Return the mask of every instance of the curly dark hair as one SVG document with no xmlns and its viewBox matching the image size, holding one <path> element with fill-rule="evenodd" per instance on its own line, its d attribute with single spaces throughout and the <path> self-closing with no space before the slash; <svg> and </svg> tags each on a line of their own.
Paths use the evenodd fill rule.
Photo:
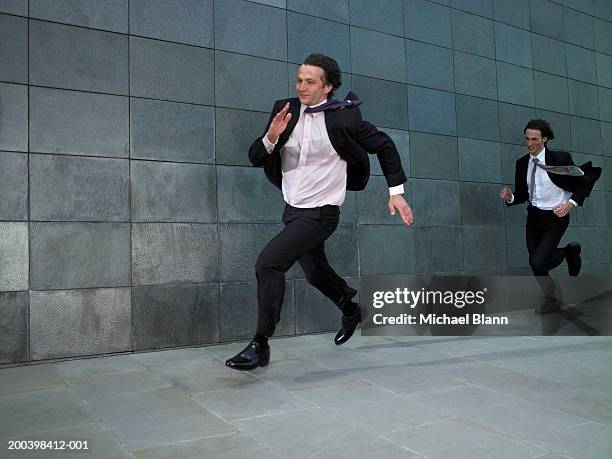
<svg viewBox="0 0 612 459">
<path fill-rule="evenodd" d="M 336 91 L 341 85 L 342 73 L 337 63 L 334 59 L 322 54 L 315 53 L 308 56 L 303 63 L 305 65 L 317 66 L 323 70 L 324 72 L 323 82 L 332 84 L 332 89 L 327 97 L 333 97 Z"/>
<path fill-rule="evenodd" d="M 527 124 L 524 129 L 524 134 L 527 129 L 540 130 L 542 137 L 547 137 L 548 141 L 554 139 L 554 134 L 552 129 L 550 123 L 542 119 L 531 119 Z"/>
</svg>

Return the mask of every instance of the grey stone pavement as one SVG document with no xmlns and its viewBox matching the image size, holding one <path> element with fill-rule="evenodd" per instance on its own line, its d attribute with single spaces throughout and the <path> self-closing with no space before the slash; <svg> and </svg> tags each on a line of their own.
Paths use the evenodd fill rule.
<svg viewBox="0 0 612 459">
<path fill-rule="evenodd" d="M 612 458 L 612 337 L 356 337 L 342 347 L 334 346 L 332 333 L 276 339 L 271 341 L 272 364 L 249 373 L 226 369 L 222 361 L 244 347 L 244 343 L 111 356 L 0 369 L 0 457 L 171 458 L 412 458 Z M 88 440 L 89 453 L 61 451 L 8 451 L 8 440 Z"/>
</svg>

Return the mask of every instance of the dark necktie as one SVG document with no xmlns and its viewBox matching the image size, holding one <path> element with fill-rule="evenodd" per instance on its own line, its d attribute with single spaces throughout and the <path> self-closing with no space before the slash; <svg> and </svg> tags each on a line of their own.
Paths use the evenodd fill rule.
<svg viewBox="0 0 612 459">
<path fill-rule="evenodd" d="M 538 164 L 539 161 L 537 157 L 532 159 L 533 166 L 531 171 L 530 180 L 530 187 L 529 200 L 533 205 L 533 198 L 535 195 L 535 184 L 536 172 Z"/>
<path fill-rule="evenodd" d="M 362 101 L 358 98 L 359 97 L 350 90 L 347 95 L 343 101 L 335 100 L 337 99 L 331 99 L 324 103 L 318 106 L 314 107 L 306 107 L 305 113 L 315 113 L 323 111 L 331 110 L 335 110 L 354 107 L 361 105 Z"/>
</svg>

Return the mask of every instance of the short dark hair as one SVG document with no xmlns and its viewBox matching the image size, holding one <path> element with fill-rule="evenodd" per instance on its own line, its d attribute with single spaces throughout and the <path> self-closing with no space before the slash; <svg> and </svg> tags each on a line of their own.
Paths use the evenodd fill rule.
<svg viewBox="0 0 612 459">
<path fill-rule="evenodd" d="M 524 129 L 524 134 L 527 129 L 538 130 L 541 132 L 542 137 L 547 137 L 547 141 L 554 139 L 554 134 L 552 129 L 550 123 L 542 119 L 531 119 L 527 124 Z"/>
<path fill-rule="evenodd" d="M 330 97 L 334 96 L 336 90 L 341 86 L 342 82 L 341 83 L 342 73 L 337 63 L 334 59 L 322 54 L 315 53 L 308 56 L 303 63 L 305 65 L 317 66 L 323 70 L 324 74 L 323 82 L 332 84 L 332 89 L 328 96 Z"/>
</svg>

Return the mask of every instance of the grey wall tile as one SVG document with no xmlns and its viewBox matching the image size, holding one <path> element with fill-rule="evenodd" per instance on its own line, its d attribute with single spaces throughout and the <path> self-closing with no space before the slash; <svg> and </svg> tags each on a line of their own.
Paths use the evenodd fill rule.
<svg viewBox="0 0 612 459">
<path fill-rule="evenodd" d="M 28 243 L 28 224 L 25 222 L 0 222 L 0 261 L 0 291 L 14 291 L 27 290 L 29 285 L 29 266 Z"/>
<path fill-rule="evenodd" d="M 222 1 L 215 1 L 214 16 L 215 46 L 217 49 L 273 59 L 287 60 L 287 20 L 285 11 L 277 8 L 256 4 L 241 0 L 224 0 Z"/>
<path fill-rule="evenodd" d="M 223 191 L 218 195 L 218 217 L 220 222 L 268 222 L 275 223 L 280 222 L 284 207 L 284 203 L 281 191 L 274 186 L 265 176 L 263 169 L 250 167 L 224 166 L 217 166 L 217 175 L 218 189 Z"/>
<path fill-rule="evenodd" d="M 416 271 L 420 273 L 428 273 L 460 271 L 463 270 L 463 249 L 461 227 L 416 227 L 414 236 L 415 242 Z"/>
<path fill-rule="evenodd" d="M 335 331 L 339 329 L 341 321 L 341 313 L 337 307 L 327 298 L 315 288 L 310 285 L 304 280 L 295 280 L 295 329 L 297 334 L 310 333 L 314 333 L 326 331 Z M 349 278 L 345 279 L 350 287 L 358 289 L 358 278 Z"/>
<path fill-rule="evenodd" d="M 398 213 L 394 218 L 390 215 L 388 207 L 389 193 L 387 184 L 383 177 L 377 176 L 371 176 L 366 189 L 356 193 L 358 216 L 358 224 L 375 224 L 379 225 L 388 224 L 402 225 L 403 223 Z M 411 190 L 410 182 L 404 183 L 404 197 L 407 202 L 411 203 Z"/>
<path fill-rule="evenodd" d="M 599 121 L 576 117 L 571 117 L 572 143 L 572 150 L 580 152 L 601 155 L 602 151 L 601 133 Z"/>
<path fill-rule="evenodd" d="M 30 87 L 30 145 L 31 151 L 37 152 L 118 157 L 127 157 L 129 141 L 129 106 L 127 97 Z"/>
<path fill-rule="evenodd" d="M 219 311 L 219 334 L 220 342 L 251 339 L 256 331 L 258 311 L 257 296 L 257 283 L 239 283 L 237 284 L 221 284 L 221 295 Z M 287 281 L 285 289 L 285 293 L 281 313 L 281 321 L 276 325 L 275 336 L 288 335 L 295 335 L 294 289 L 292 281 Z"/>
<path fill-rule="evenodd" d="M 329 263 L 339 276 L 356 276 L 359 274 L 358 257 L 358 242 L 357 227 L 354 225 L 339 225 L 332 235 L 325 241 L 325 252 Z M 298 262 L 295 266 L 295 278 L 303 279 L 306 277 L 304 272 Z"/>
<path fill-rule="evenodd" d="M 404 29 L 406 38 L 410 38 L 416 40 L 447 47 L 452 47 L 453 43 L 450 8 L 423 0 L 404 0 Z"/>
<path fill-rule="evenodd" d="M 217 280 L 218 257 L 217 226 L 212 224 L 189 224 L 169 223 L 143 224 L 132 225 L 132 279 L 133 285 L 145 285 L 175 283 L 196 283 L 213 282 Z"/>
<path fill-rule="evenodd" d="M 0 14 L 0 61 L 4 63 L 0 68 L 0 80 L 17 83 L 22 83 L 26 84 L 28 80 L 28 29 L 27 19 Z"/>
<path fill-rule="evenodd" d="M 529 0 L 493 0 L 493 14 L 495 20 L 525 29 L 530 29 Z"/>
<path fill-rule="evenodd" d="M 400 156 L 402 166 L 407 177 L 411 175 L 409 138 L 410 136 L 409 131 L 396 129 L 382 128 L 381 130 L 387 134 L 392 140 L 396 146 L 397 149 Z M 377 156 L 373 155 L 369 157 L 372 175 L 383 175 Z"/>
<path fill-rule="evenodd" d="M 149 159 L 210 163 L 214 162 L 215 157 L 214 132 L 214 109 L 210 107 L 204 107 L 180 103 L 135 99 L 131 99 L 131 115 L 130 119 L 131 139 L 131 157 Z"/>
<path fill-rule="evenodd" d="M 601 121 L 601 125 L 602 139 L 602 144 L 603 154 L 607 156 L 612 156 L 612 124 Z"/>
<path fill-rule="evenodd" d="M 36 290 L 123 286 L 129 285 L 130 229 L 129 224 L 117 223 L 30 223 L 31 262 L 31 288 Z"/>
<path fill-rule="evenodd" d="M 531 33 L 531 39 L 532 49 L 533 69 L 562 76 L 567 76 L 566 61 L 565 43 L 536 33 Z"/>
<path fill-rule="evenodd" d="M 593 14 L 598 18 L 604 19 L 608 21 L 612 21 L 612 5 L 606 0 L 593 0 Z"/>
<path fill-rule="evenodd" d="M 602 121 L 612 122 L 612 90 L 607 89 L 599 86 L 599 97 L 600 113 L 600 117 Z"/>
<path fill-rule="evenodd" d="M 215 342 L 219 341 L 219 284 L 205 284 L 203 285 L 183 285 L 138 287 L 133 289 L 131 316 L 132 347 L 136 350 L 191 345 L 196 345 Z"/>
<path fill-rule="evenodd" d="M 571 137 L 570 116 L 554 112 L 537 109 L 535 117 L 539 118 L 543 118 L 550 122 L 555 134 L 555 139 L 550 142 L 550 147 L 554 149 L 561 149 L 567 151 L 571 149 Z"/>
<path fill-rule="evenodd" d="M 351 0 L 349 3 L 350 21 L 352 25 L 400 36 L 404 36 L 403 9 L 403 0 L 381 0 L 374 4 L 368 0 Z"/>
<path fill-rule="evenodd" d="M 0 3 L 0 11 L 4 13 L 14 14 L 16 15 L 27 16 L 28 12 L 28 0 L 3 0 Z"/>
<path fill-rule="evenodd" d="M 594 263 L 609 262 L 609 251 L 611 250 L 609 247 L 610 243 L 609 236 L 611 232 L 609 228 L 593 228 L 578 228 L 578 240 L 582 246 L 582 250 L 581 255 L 583 263 Z"/>
<path fill-rule="evenodd" d="M 356 75 L 352 77 L 352 89 L 360 98 L 364 102 L 360 108 L 362 112 L 363 118 L 369 121 L 379 127 L 387 127 L 399 129 L 408 129 L 408 107 L 406 89 L 404 84 L 363 77 Z"/>
<path fill-rule="evenodd" d="M 529 32 L 521 29 L 504 24 L 496 22 L 494 27 L 495 39 L 495 59 L 525 67 L 532 67 L 531 37 Z"/>
<path fill-rule="evenodd" d="M 29 80 L 30 84 L 126 95 L 128 91 L 128 36 L 118 34 L 32 20 L 29 29 L 29 61 L 30 69 Z"/>
<path fill-rule="evenodd" d="M 595 41 L 595 47 L 596 51 L 604 53 L 612 56 L 612 24 L 609 19 L 607 22 L 596 18 L 594 21 Z"/>
<path fill-rule="evenodd" d="M 568 77 L 574 79 L 593 84 L 597 83 L 595 55 L 593 51 L 569 44 L 565 43 L 566 51 L 567 69 Z"/>
<path fill-rule="evenodd" d="M 128 33 L 128 0 L 111 0 L 105 1 L 103 9 L 97 0 L 29 0 L 29 13 L 30 17 L 75 25 L 124 33 Z"/>
<path fill-rule="evenodd" d="M 213 68 L 214 55 L 212 50 L 190 46 L 156 41 L 142 38 L 130 37 L 130 92 L 132 96 L 152 98 L 210 105 L 214 104 Z"/>
<path fill-rule="evenodd" d="M 605 87 L 612 88 L 612 57 L 600 53 L 596 53 L 596 62 L 597 72 L 598 84 Z"/>
<path fill-rule="evenodd" d="M 0 149 L 6 150 L 23 151 L 27 151 L 28 147 L 28 89 L 26 86 L 11 84 L 0 83 L 0 110 Z"/>
<path fill-rule="evenodd" d="M 270 115 L 264 113 L 232 109 L 216 108 L 215 113 L 215 151 L 217 164 L 249 166 L 248 152 L 251 145 L 254 141 L 264 133 L 265 127 Z"/>
<path fill-rule="evenodd" d="M 129 221 L 129 160 L 100 158 L 85 158 L 49 155 L 30 155 L 30 179 L 31 219 L 49 221 Z"/>
<path fill-rule="evenodd" d="M 28 325 L 29 321 L 28 306 L 28 296 L 27 292 L 6 292 L 0 294 L 0 363 L 15 363 L 29 360 L 28 342 L 29 334 Z"/>
<path fill-rule="evenodd" d="M 607 208 L 605 192 L 601 191 L 592 191 L 591 195 L 585 201 L 582 207 L 578 207 L 576 215 L 572 215 L 577 222 L 578 225 L 582 227 L 601 227 L 607 225 Z"/>
<path fill-rule="evenodd" d="M 360 192 L 347 190 L 345 202 L 342 204 L 339 224 L 353 224 L 357 223 L 358 216 L 357 211 L 357 196 Z"/>
<path fill-rule="evenodd" d="M 500 144 L 496 142 L 460 138 L 458 139 L 459 165 L 459 172 L 460 180 L 464 181 L 501 183 L 501 167 Z"/>
<path fill-rule="evenodd" d="M 296 13 L 287 12 L 288 61 L 301 64 L 309 54 L 316 52 L 325 54 L 335 59 L 343 72 L 351 72 L 351 53 L 349 31 L 349 26 L 322 19 Z"/>
<path fill-rule="evenodd" d="M 2 198 L 0 201 L 0 220 L 28 220 L 28 159 L 27 155 L 20 153 L 0 152 L 0 195 Z"/>
<path fill-rule="evenodd" d="M 352 64 L 352 72 L 356 74 L 400 82 L 406 82 L 406 53 L 404 45 L 404 39 L 378 32 L 354 27 L 350 27 L 350 36 Z"/>
<path fill-rule="evenodd" d="M 603 174 L 602 172 L 603 177 L 599 177 L 601 181 L 603 178 L 603 188 L 607 191 L 612 191 L 612 173 L 608 172 L 608 171 L 612 170 L 612 158 L 608 157 L 603 157 L 601 158 L 603 165 Z M 608 219 L 612 218 L 612 214 Z"/>
<path fill-rule="evenodd" d="M 511 184 L 514 188 L 515 174 L 515 161 L 526 153 L 526 148 L 521 145 L 516 145 L 501 143 L 500 146 L 501 163 L 502 183 L 507 184 Z"/>
<path fill-rule="evenodd" d="M 271 109 L 275 100 L 287 97 L 287 63 L 280 62 L 248 56 L 239 55 L 217 51 L 215 55 L 215 101 L 217 106 L 232 108 L 237 108 L 267 112 Z"/>
<path fill-rule="evenodd" d="M 396 225 L 364 225 L 359 227 L 359 242 L 361 275 L 404 274 L 414 273 L 416 266 L 415 261 L 414 228 Z M 393 244 L 388 243 L 393 240 Z"/>
<path fill-rule="evenodd" d="M 592 16 L 594 14 L 593 5 L 593 0 L 563 0 L 562 4 L 567 7 L 583 12 Z"/>
<path fill-rule="evenodd" d="M 117 288 L 115 289 L 97 289 L 46 291 L 34 291 L 30 292 L 31 337 L 32 359 L 37 360 L 51 358 L 101 354 L 115 352 L 123 352 L 131 350 L 130 337 L 130 288 Z"/>
<path fill-rule="evenodd" d="M 592 15 L 587 14 L 567 8 L 564 8 L 564 17 L 565 39 L 566 42 L 587 48 L 592 49 L 594 48 L 594 23 Z"/>
<path fill-rule="evenodd" d="M 584 117 L 598 119 L 600 114 L 599 109 L 597 87 L 592 85 L 587 84 L 572 80 L 568 80 L 570 111 L 571 114 Z"/>
<path fill-rule="evenodd" d="M 499 197 L 499 193 L 501 186 L 497 184 L 461 182 L 461 216 L 463 225 L 468 226 L 499 226 L 504 224 L 503 203 Z"/>
<path fill-rule="evenodd" d="M 332 2 L 323 2 L 316 0 L 287 0 L 287 9 L 339 22 L 345 23 L 349 23 L 349 0 L 340 0 Z"/>
<path fill-rule="evenodd" d="M 459 183 L 455 181 L 427 180 L 420 179 L 413 179 L 412 183 L 414 224 L 419 226 L 446 225 L 460 225 L 460 208 Z"/>
<path fill-rule="evenodd" d="M 411 130 L 450 135 L 456 135 L 457 131 L 455 110 L 455 99 L 452 93 L 416 87 L 412 86 L 408 86 L 408 94 L 409 126 Z"/>
<path fill-rule="evenodd" d="M 607 224 L 608 226 L 612 226 L 612 192 L 606 192 L 606 211 L 608 223 Z"/>
<path fill-rule="evenodd" d="M 525 227 L 527 218 L 527 207 L 524 205 L 519 205 L 508 207 L 503 205 L 505 225 L 508 227 L 513 226 L 520 226 Z M 514 189 L 514 185 L 510 186 Z"/>
<path fill-rule="evenodd" d="M 534 83 L 535 103 L 537 108 L 542 108 L 548 110 L 565 113 L 569 113 L 569 98 L 568 94 L 567 79 L 561 77 L 534 71 Z"/>
<path fill-rule="evenodd" d="M 466 274 L 479 270 L 492 270 L 501 269 L 505 270 L 506 266 L 506 245 L 505 228 L 503 227 L 464 227 L 462 236 L 464 263 Z"/>
<path fill-rule="evenodd" d="M 406 56 L 406 66 L 407 76 L 406 81 L 410 84 L 444 90 L 450 91 L 454 91 L 453 70 L 453 54 L 449 49 L 410 40 L 405 40 Z"/>
<path fill-rule="evenodd" d="M 457 139 L 453 137 L 415 132 L 413 132 L 411 138 L 412 155 L 411 156 L 411 168 L 413 177 L 452 180 L 457 180 L 459 177 L 459 165 L 457 149 Z"/>
<path fill-rule="evenodd" d="M 503 103 L 498 103 L 499 115 L 500 141 L 517 144 L 524 144 L 524 128 L 528 121 L 534 118 L 535 114 L 535 110 L 533 108 Z"/>
<path fill-rule="evenodd" d="M 213 47 L 214 40 L 213 31 L 213 0 L 159 0 L 151 2 L 150 0 L 130 0 L 130 34 L 138 35 L 171 41 L 208 47 Z"/>
<path fill-rule="evenodd" d="M 497 78 L 495 61 L 475 55 L 458 52 L 454 52 L 454 71 L 455 89 L 456 93 L 482 97 L 495 100 L 497 99 Z"/>
<path fill-rule="evenodd" d="M 273 6 L 286 9 L 286 0 L 250 0 L 257 3 L 264 4 L 264 5 Z"/>
<path fill-rule="evenodd" d="M 187 164 L 138 161 L 133 161 L 131 165 L 131 205 L 133 221 L 146 222 L 194 222 L 203 223 L 216 221 L 217 214 L 216 203 L 216 180 L 215 167 L 211 165 Z"/>
<path fill-rule="evenodd" d="M 279 219 L 279 224 L 219 224 L 219 270 L 221 282 L 252 282 L 256 281 L 255 270 L 255 265 L 261 250 L 284 228 Z M 286 274 L 288 279 L 293 279 L 293 269 Z"/>
<path fill-rule="evenodd" d="M 525 225 L 519 226 L 510 226 L 506 227 L 506 244 L 507 264 L 508 268 L 525 267 L 529 268 L 529 258 L 525 240 Z M 531 274 L 530 269 L 528 274 Z"/>
<path fill-rule="evenodd" d="M 547 0 L 531 0 L 530 7 L 531 30 L 544 35 L 560 40 L 564 39 L 563 7 L 556 3 L 551 2 Z"/>
<path fill-rule="evenodd" d="M 493 9 L 492 0 L 450 0 L 450 6 L 457 9 L 487 17 L 492 19 L 493 15 Z"/>
<path fill-rule="evenodd" d="M 456 95 L 457 125 L 457 133 L 459 136 L 486 140 L 499 140 L 499 134 L 498 109 L 496 102 L 467 96 Z"/>
<path fill-rule="evenodd" d="M 494 32 L 493 27 L 493 21 L 471 14 L 453 10 L 452 13 L 453 45 L 456 50 L 467 52 L 494 59 L 495 57 Z"/>
<path fill-rule="evenodd" d="M 534 83 L 533 70 L 501 62 L 497 62 L 498 96 L 500 101 L 518 104 L 518 105 L 531 106 L 535 105 Z"/>
</svg>

